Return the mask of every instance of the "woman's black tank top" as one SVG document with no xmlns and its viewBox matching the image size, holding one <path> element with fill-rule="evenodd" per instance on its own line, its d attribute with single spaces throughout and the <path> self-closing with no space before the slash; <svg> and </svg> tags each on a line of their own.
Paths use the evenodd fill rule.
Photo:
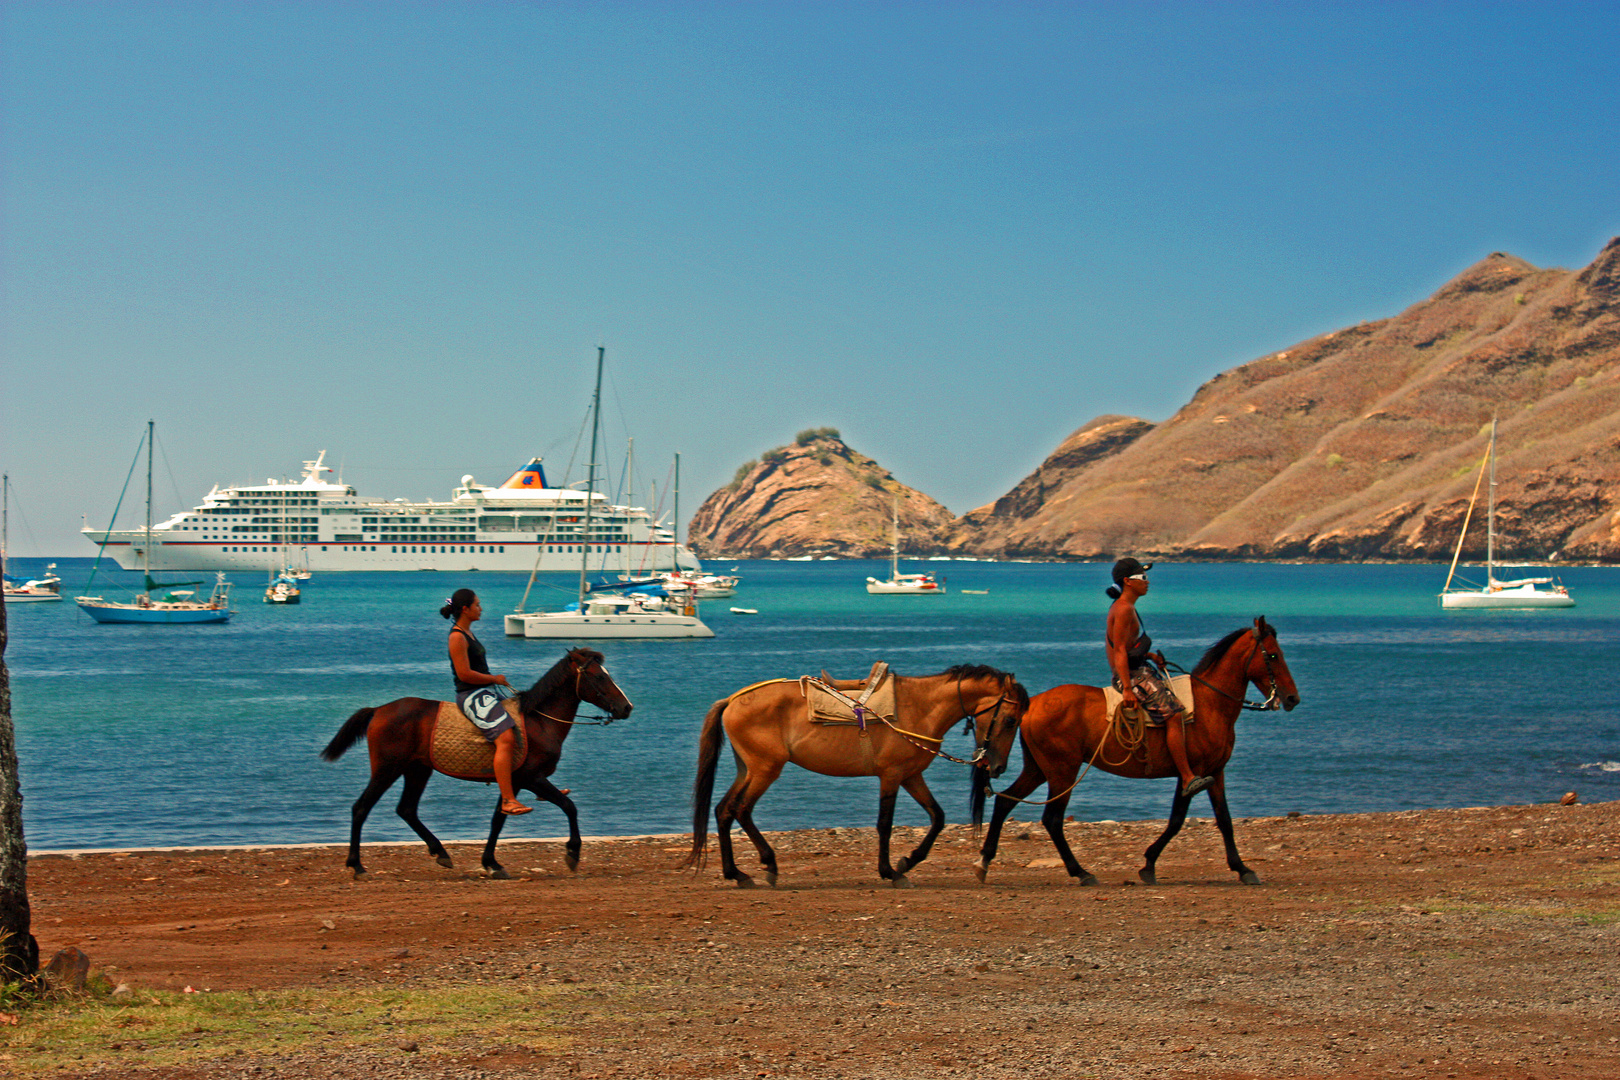
<svg viewBox="0 0 1620 1080">
<path fill-rule="evenodd" d="M 467 638 L 467 662 L 470 670 L 484 674 L 490 674 L 487 661 L 485 648 L 471 632 L 454 626 L 450 633 L 462 632 Z M 455 689 L 458 694 L 481 688 L 484 684 L 467 683 L 455 676 L 454 681 Z M 452 656 L 452 671 L 454 677 L 455 665 Z"/>
</svg>

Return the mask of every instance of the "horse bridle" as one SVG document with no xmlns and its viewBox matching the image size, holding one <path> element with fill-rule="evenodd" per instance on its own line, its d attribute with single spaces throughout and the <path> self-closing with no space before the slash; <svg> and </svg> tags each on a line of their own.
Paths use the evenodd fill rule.
<svg viewBox="0 0 1620 1080">
<path fill-rule="evenodd" d="M 1248 683 L 1247 672 L 1256 652 L 1261 649 L 1263 640 L 1257 633 L 1254 644 L 1242 668 L 1245 675 L 1245 693 L 1242 698 L 1236 697 L 1195 674 L 1190 676 L 1209 689 L 1230 700 L 1237 702 L 1242 709 L 1253 711 L 1274 711 L 1279 708 L 1280 698 L 1278 691 L 1278 683 L 1273 666 L 1279 654 L 1269 651 L 1264 652 L 1267 681 L 1269 685 L 1265 699 L 1259 703 L 1247 701 L 1246 688 Z"/>
<path fill-rule="evenodd" d="M 967 708 L 962 690 L 962 679 L 959 674 L 957 684 L 960 709 L 963 713 L 964 733 L 973 731 L 978 717 L 993 711 L 997 714 L 991 721 L 989 730 L 993 730 L 1002 706 L 1012 700 L 1007 688 L 1012 682 L 1010 676 L 1004 679 L 1000 696 L 988 706 L 977 711 L 971 711 Z M 976 746 L 973 758 L 967 762 L 941 754 L 951 760 L 966 764 L 976 764 L 984 758 L 988 749 L 987 745 Z"/>
<path fill-rule="evenodd" d="M 599 714 L 585 719 L 566 720 L 535 710 L 535 714 L 554 722 L 574 726 L 606 726 L 614 722 L 611 716 Z M 583 665 L 570 658 L 576 677 L 575 697 L 581 702 L 585 700 L 582 695 L 582 679 L 585 669 L 590 665 Z M 633 703 L 615 681 L 613 685 L 633 708 Z M 611 682 L 611 678 L 603 667 L 603 675 Z"/>
</svg>

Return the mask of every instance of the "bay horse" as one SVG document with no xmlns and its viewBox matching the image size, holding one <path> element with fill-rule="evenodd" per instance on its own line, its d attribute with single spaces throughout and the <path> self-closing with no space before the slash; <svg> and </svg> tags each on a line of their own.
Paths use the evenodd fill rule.
<svg viewBox="0 0 1620 1080">
<path fill-rule="evenodd" d="M 1165 778 L 1179 775 L 1167 749 L 1164 727 L 1147 727 L 1139 747 L 1125 744 L 1107 712 L 1102 688 L 1072 684 L 1055 687 L 1034 697 L 1021 729 L 1024 768 L 1010 786 L 998 795 L 975 872 L 982 883 L 996 852 L 1001 828 L 1016 804 L 1045 781 L 1049 795 L 1041 818 L 1073 882 L 1095 886 L 1099 880 L 1078 862 L 1063 834 L 1065 808 L 1082 769 L 1091 765 L 1129 778 Z M 1228 865 L 1244 884 L 1260 884 L 1260 878 L 1240 859 L 1224 788 L 1224 770 L 1235 746 L 1235 724 L 1250 683 L 1267 696 L 1256 708 L 1293 710 L 1301 700 L 1272 628 L 1260 616 L 1251 626 L 1232 631 L 1210 647 L 1192 671 L 1195 721 L 1185 728 L 1186 757 L 1194 774 L 1216 778 L 1207 791 L 1224 844 Z M 1147 885 L 1157 884 L 1156 862 L 1166 845 L 1180 831 L 1193 796 L 1182 795 L 1179 781 L 1165 829 L 1147 850 L 1139 877 Z M 973 823 L 981 823 L 985 788 L 974 791 Z"/>
<path fill-rule="evenodd" d="M 776 855 L 753 820 L 753 808 L 789 762 L 827 776 L 878 776 L 880 792 L 877 826 L 879 875 L 895 887 L 910 887 L 906 873 L 925 859 L 945 823 L 945 815 L 921 775 L 940 753 L 941 739 L 958 720 L 973 723 L 978 751 L 971 763 L 975 791 L 1004 771 L 1016 731 L 1031 699 L 1013 675 L 983 665 L 957 665 L 940 674 L 922 677 L 895 676 L 895 724 L 872 720 L 864 727 L 811 723 L 804 694 L 797 680 L 774 680 L 750 686 L 714 703 L 706 715 L 699 740 L 699 758 L 693 792 L 693 841 L 686 865 L 695 869 L 704 865 L 708 814 L 722 742 L 729 735 L 738 770 L 737 779 L 714 809 L 724 878 L 745 889 L 755 885 L 751 876 L 737 869 L 732 848 L 731 823 L 738 822 L 756 847 L 768 883 L 774 885 L 778 876 Z M 926 810 L 930 824 L 927 833 L 910 855 L 891 866 L 889 849 L 897 791 L 902 787 Z M 834 682 L 846 690 L 860 683 Z"/>
<path fill-rule="evenodd" d="M 428 852 L 442 867 L 452 867 L 452 860 L 441 842 L 421 821 L 417 812 L 420 798 L 434 770 L 430 753 L 434 722 L 442 702 L 410 697 L 355 711 L 319 756 L 333 762 L 363 736 L 367 741 L 371 767 L 371 780 L 353 806 L 348 863 L 357 879 L 367 874 L 360 857 L 361 828 L 373 806 L 401 775 L 406 779 L 396 812 L 427 844 Z M 577 869 L 581 842 L 576 808 L 571 798 L 548 779 L 557 767 L 564 744 L 582 700 L 602 709 L 612 719 L 625 719 L 633 705 L 603 667 L 603 654 L 587 648 L 574 648 L 516 698 L 527 738 L 526 756 L 512 768 L 514 791 L 527 789 L 561 809 L 567 817 L 570 835 L 565 849 L 568 869 Z M 507 818 L 497 804 L 481 863 L 492 878 L 505 879 L 510 876 L 495 858 L 496 841 Z"/>
</svg>

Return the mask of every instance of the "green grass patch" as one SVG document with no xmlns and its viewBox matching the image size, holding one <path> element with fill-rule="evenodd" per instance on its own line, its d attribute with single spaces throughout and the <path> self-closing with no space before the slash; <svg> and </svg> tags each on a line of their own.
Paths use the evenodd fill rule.
<svg viewBox="0 0 1620 1080">
<path fill-rule="evenodd" d="M 458 985 L 428 989 L 397 988 L 180 993 L 138 991 L 129 999 L 83 996 L 40 1001 L 18 1012 L 18 1024 L 0 1026 L 0 1075 L 20 1067 L 29 1072 L 110 1067 L 174 1067 L 239 1055 L 255 1056 L 323 1049 L 362 1048 L 406 1053 L 399 1044 L 415 1042 L 421 1055 L 488 1042 L 493 1037 L 545 1050 L 565 1048 L 570 1040 L 559 1006 L 574 992 L 551 986 Z"/>
</svg>

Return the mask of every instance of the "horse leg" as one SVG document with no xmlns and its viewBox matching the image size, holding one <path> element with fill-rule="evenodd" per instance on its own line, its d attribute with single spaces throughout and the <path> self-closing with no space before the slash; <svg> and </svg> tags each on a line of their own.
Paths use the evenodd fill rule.
<svg viewBox="0 0 1620 1080">
<path fill-rule="evenodd" d="M 546 778 L 539 777 L 520 785 L 514 782 L 514 787 L 525 787 L 542 799 L 558 807 L 565 814 L 569 827 L 569 838 L 565 846 L 565 864 L 570 871 L 577 870 L 582 843 L 576 806 L 568 795 Z M 494 860 L 494 835 L 485 851 L 485 867 L 498 867 Z"/>
<path fill-rule="evenodd" d="M 738 808 L 736 819 L 755 846 L 763 867 L 767 884 L 775 886 L 778 876 L 778 868 L 775 852 L 754 822 L 752 816 L 753 803 L 748 803 Z"/>
<path fill-rule="evenodd" d="M 396 812 L 427 845 L 429 855 L 434 857 L 440 866 L 448 868 L 453 865 L 451 858 L 439 840 L 422 822 L 417 813 L 419 802 L 432 771 L 427 765 L 416 764 L 405 769 L 405 783 Z"/>
<path fill-rule="evenodd" d="M 360 859 L 360 839 L 363 824 L 376 803 L 404 770 L 397 768 L 387 768 L 382 770 L 375 770 L 367 786 L 353 805 L 352 809 L 350 849 L 346 865 L 353 870 L 355 878 L 360 878 L 367 873 Z"/>
<path fill-rule="evenodd" d="M 1239 875 L 1241 884 L 1258 885 L 1262 882 L 1256 873 L 1243 862 L 1236 846 L 1233 824 L 1224 790 L 1224 771 L 1216 776 L 1215 781 L 1207 791 L 1214 812 L 1217 825 L 1222 835 L 1229 868 Z"/>
<path fill-rule="evenodd" d="M 739 888 L 753 888 L 753 878 L 736 867 L 731 830 L 733 822 L 742 816 L 752 824 L 751 810 L 769 784 L 768 780 L 756 790 L 752 775 L 739 755 L 738 760 L 739 776 L 715 808 L 718 843 L 724 879 L 735 882 Z M 768 870 L 775 871 L 775 856 L 756 827 L 750 834 L 762 860 L 770 859 Z"/>
<path fill-rule="evenodd" d="M 1062 860 L 1073 884 L 1084 886 L 1095 886 L 1099 884 L 1098 878 L 1080 864 L 1066 838 L 1064 831 L 1065 812 L 1071 794 L 1066 790 L 1062 795 L 1047 804 L 1043 811 L 1042 822 Z"/>
<path fill-rule="evenodd" d="M 901 888 L 907 872 L 921 863 L 928 855 L 946 821 L 944 812 L 919 773 L 902 782 L 902 786 L 929 815 L 930 829 L 911 854 L 901 859 L 895 866 L 896 874 L 893 884 Z"/>
<path fill-rule="evenodd" d="M 1169 820 L 1163 832 L 1145 852 L 1145 865 L 1139 872 L 1139 877 L 1144 884 L 1157 885 L 1155 866 L 1157 859 L 1167 844 L 1182 828 L 1192 797 L 1182 793 L 1182 786 L 1178 780 Z"/>
<path fill-rule="evenodd" d="M 1023 798 L 1036 789 L 1045 778 L 1042 772 L 1026 752 L 1024 766 L 1019 775 L 1005 791 L 996 795 L 990 823 L 986 830 L 979 861 L 972 866 L 976 876 L 981 884 L 985 883 L 987 872 L 998 850 L 1000 833 L 1006 820 L 1017 805 L 1016 801 Z"/>
<path fill-rule="evenodd" d="M 876 828 L 878 840 L 878 870 L 881 878 L 889 882 L 895 888 L 907 888 L 911 885 L 902 872 L 896 872 L 890 861 L 890 844 L 898 785 L 885 778 L 881 781 L 879 811 Z"/>
</svg>

